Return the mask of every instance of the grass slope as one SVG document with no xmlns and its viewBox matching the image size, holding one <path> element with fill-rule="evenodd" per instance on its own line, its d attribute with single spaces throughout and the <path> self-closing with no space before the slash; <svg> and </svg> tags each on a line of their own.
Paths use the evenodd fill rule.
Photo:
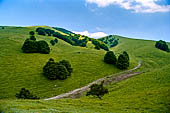
<svg viewBox="0 0 170 113">
<path fill-rule="evenodd" d="M 7 112 L 79 112 L 90 113 L 88 112 L 97 113 L 128 113 L 170 113 L 170 74 L 170 69 L 169 71 L 170 63 L 170 59 L 169 61 L 170 53 L 159 50 L 154 47 L 155 42 L 153 41 L 130 39 L 117 36 L 120 40 L 118 45 L 112 49 L 116 54 L 122 52 L 120 51 L 126 50 L 130 55 L 131 61 L 136 61 L 140 60 L 143 61 L 143 65 L 139 71 L 144 71 L 145 73 L 115 84 L 111 84 L 107 86 L 109 89 L 109 94 L 104 96 L 103 100 L 100 100 L 93 97 L 83 97 L 79 99 L 63 99 L 47 101 L 41 100 L 33 101 L 35 100 L 26 100 L 4 99 L 0 99 L 1 106 L 1 110 Z M 84 73 L 88 70 L 83 70 Z M 93 51 L 91 50 L 85 50 L 88 51 Z M 100 62 L 95 62 L 98 63 Z M 109 65 L 104 65 L 107 66 Z"/>
<path fill-rule="evenodd" d="M 0 87 L 0 99 L 7 98 L 15 98 L 15 94 L 23 87 L 31 91 L 39 97 L 44 98 L 58 95 L 59 94 L 64 93 L 83 86 L 97 79 L 108 75 L 114 73 L 120 72 L 120 70 L 111 65 L 106 64 L 103 62 L 103 58 L 105 53 L 106 52 L 101 50 L 99 51 L 95 50 L 86 48 L 73 46 L 59 39 L 59 42 L 54 46 L 50 46 L 52 50 L 50 54 L 41 54 L 37 53 L 29 54 L 22 53 L 21 48 L 23 43 L 25 39 L 29 37 L 29 31 L 36 29 L 33 27 L 21 28 L 23 27 L 7 27 L 3 30 L 0 30 L 0 65 L 0 82 L 1 80 Z M 55 61 L 59 61 L 63 59 L 66 59 L 70 61 L 74 70 L 73 71 L 72 76 L 65 80 L 49 80 L 43 76 L 42 72 L 42 68 L 51 57 L 55 59 Z M 49 43 L 54 37 L 42 36 L 37 35 L 37 40 L 45 40 Z M 133 67 L 135 62 L 130 66 Z"/>
</svg>

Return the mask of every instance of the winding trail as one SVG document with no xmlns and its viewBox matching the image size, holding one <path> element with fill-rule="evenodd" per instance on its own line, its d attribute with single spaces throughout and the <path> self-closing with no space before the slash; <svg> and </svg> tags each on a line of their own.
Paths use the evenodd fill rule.
<svg viewBox="0 0 170 113">
<path fill-rule="evenodd" d="M 128 70 L 118 73 L 107 76 L 103 78 L 101 78 L 97 80 L 92 82 L 85 86 L 74 90 L 67 93 L 61 94 L 57 96 L 49 98 L 43 99 L 46 100 L 51 100 L 65 98 L 77 98 L 81 97 L 84 93 L 90 90 L 90 86 L 93 84 L 97 84 L 101 82 L 102 81 L 104 81 L 104 85 L 106 85 L 110 83 L 114 83 L 119 82 L 126 79 L 139 74 L 144 73 L 142 72 L 133 72 L 136 70 L 141 67 L 142 62 L 140 61 L 139 61 L 137 66 L 132 69 Z"/>
</svg>

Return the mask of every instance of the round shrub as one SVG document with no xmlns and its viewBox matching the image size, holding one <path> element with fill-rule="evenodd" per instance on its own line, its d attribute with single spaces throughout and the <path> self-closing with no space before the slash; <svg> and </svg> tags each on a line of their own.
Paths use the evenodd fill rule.
<svg viewBox="0 0 170 113">
<path fill-rule="evenodd" d="M 50 53 L 50 49 L 47 42 L 45 41 L 37 41 L 38 47 L 37 51 L 41 53 L 48 54 Z"/>
<path fill-rule="evenodd" d="M 167 43 L 164 41 L 160 40 L 156 42 L 155 47 L 161 50 L 165 51 L 169 51 Z"/>
<path fill-rule="evenodd" d="M 103 94 L 107 94 L 108 93 L 108 89 L 104 87 L 103 86 L 104 81 L 100 84 L 94 84 L 90 86 L 90 91 L 87 92 L 86 96 L 90 95 L 95 96 L 96 96 L 100 99 L 105 95 Z"/>
<path fill-rule="evenodd" d="M 66 79 L 69 74 L 69 72 L 68 72 L 66 67 L 63 65 L 57 62 L 55 63 L 53 59 L 51 57 L 49 60 L 43 68 L 43 72 L 45 76 L 49 79 L 54 80 L 58 79 L 62 80 Z"/>
<path fill-rule="evenodd" d="M 127 53 L 125 51 L 124 53 L 119 55 L 117 63 L 117 67 L 120 69 L 127 69 L 129 66 L 129 57 Z"/>
<path fill-rule="evenodd" d="M 108 63 L 109 64 L 116 64 L 117 60 L 117 59 L 113 51 L 109 51 L 105 54 L 104 58 L 104 62 Z"/>
<path fill-rule="evenodd" d="M 21 88 L 20 92 L 18 94 L 17 92 L 15 96 L 19 99 L 38 99 L 40 98 L 36 96 L 31 93 L 30 92 L 30 91 L 24 88 Z"/>
<path fill-rule="evenodd" d="M 52 46 L 54 46 L 56 42 L 54 41 L 56 40 L 51 40 L 50 42 Z"/>
<path fill-rule="evenodd" d="M 58 43 L 58 39 L 56 37 L 54 41 L 56 42 L 54 43 Z"/>
<path fill-rule="evenodd" d="M 26 39 L 22 47 L 23 48 L 21 48 L 24 53 L 32 53 L 37 52 L 38 47 L 38 43 L 37 45 L 36 41 L 28 39 Z"/>
<path fill-rule="evenodd" d="M 30 31 L 29 33 L 30 35 L 34 35 L 35 34 L 34 31 Z"/>
<path fill-rule="evenodd" d="M 26 39 L 22 47 L 23 48 L 21 48 L 24 53 L 40 53 L 49 54 L 50 53 L 50 49 L 47 42 L 45 41 L 38 41 L 27 39 Z"/>
</svg>

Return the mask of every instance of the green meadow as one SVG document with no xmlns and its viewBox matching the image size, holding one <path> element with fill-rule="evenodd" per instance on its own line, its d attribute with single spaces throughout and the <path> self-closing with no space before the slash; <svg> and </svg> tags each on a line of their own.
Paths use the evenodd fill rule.
<svg viewBox="0 0 170 113">
<path fill-rule="evenodd" d="M 94 49 L 90 49 L 71 45 L 59 39 L 59 42 L 55 46 L 51 46 L 49 42 L 55 37 L 42 36 L 36 35 L 37 40 L 44 40 L 48 42 L 50 46 L 51 50 L 51 54 L 27 53 L 22 53 L 21 48 L 25 39 L 29 37 L 29 31 L 34 30 L 34 27 L 23 28 L 15 27 L 7 27 L 3 30 L 0 30 L 0 47 L 1 51 L 0 56 L 1 60 L 0 61 L 0 74 L 1 74 L 0 78 L 1 82 L 0 87 L 1 92 L 0 93 L 0 98 L 15 98 L 15 94 L 23 87 L 28 89 L 39 96 L 40 98 L 44 98 L 53 96 L 70 91 L 77 88 L 84 86 L 89 83 L 97 79 L 108 75 L 114 73 L 122 71 L 111 65 L 105 64 L 103 60 L 104 55 L 105 51 L 102 50 L 98 51 Z M 72 76 L 65 80 L 49 80 L 43 76 L 43 72 L 42 67 L 45 65 L 49 58 L 53 58 L 57 61 L 65 59 L 70 61 L 72 65 L 73 69 Z M 132 63 L 131 68 L 135 65 Z"/>
<path fill-rule="evenodd" d="M 94 97 L 88 97 L 84 96 L 78 99 L 61 99 L 45 101 L 44 98 L 50 97 L 61 94 L 86 85 L 95 80 L 109 75 L 115 73 L 121 72 L 122 71 L 111 65 L 104 63 L 103 58 L 106 52 L 103 50 L 95 50 L 95 49 L 73 46 L 59 39 L 59 42 L 54 46 L 49 45 L 52 50 L 50 54 L 41 54 L 37 53 L 29 54 L 22 53 L 21 48 L 25 39 L 29 37 L 29 31 L 33 30 L 37 27 L 4 27 L 6 28 L 0 31 L 0 95 L 0 112 L 33 113 L 33 112 L 44 113 L 52 112 L 71 113 L 134 113 L 169 113 L 170 111 L 170 53 L 159 50 L 155 48 L 155 41 L 126 38 L 127 37 L 116 36 L 114 37 L 119 38 L 119 43 L 116 47 L 110 48 L 117 56 L 123 51 L 127 51 L 130 56 L 130 65 L 129 69 L 135 67 L 139 61 L 142 61 L 142 67 L 137 71 L 143 71 L 144 73 L 125 80 L 118 83 L 110 84 L 106 86 L 110 92 L 104 96 L 102 100 Z M 72 75 L 65 80 L 49 80 L 43 76 L 42 68 L 48 60 L 50 58 L 54 58 L 56 62 L 65 59 L 71 62 L 73 69 Z M 22 87 L 26 88 L 41 98 L 40 100 L 24 100 L 16 99 L 15 95 Z M 45 40 L 49 43 L 54 37 L 36 35 L 37 40 Z"/>
</svg>

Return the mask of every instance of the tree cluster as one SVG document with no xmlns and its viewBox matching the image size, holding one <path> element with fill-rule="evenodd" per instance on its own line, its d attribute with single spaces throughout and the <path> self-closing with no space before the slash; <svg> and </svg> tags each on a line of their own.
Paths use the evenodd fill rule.
<svg viewBox="0 0 170 113">
<path fill-rule="evenodd" d="M 63 40 L 70 44 L 74 46 L 79 46 L 86 47 L 86 43 L 88 42 L 88 38 L 86 36 L 85 39 L 81 40 L 79 40 L 80 35 L 74 34 L 74 36 L 70 34 L 69 36 L 64 35 L 54 31 L 54 30 L 42 28 L 40 27 L 36 29 L 36 32 L 40 35 L 46 36 L 45 35 L 47 34 L 49 36 L 53 36 Z M 52 42 L 51 40 L 51 44 L 54 45 L 55 45 L 53 40 Z M 68 33 L 68 31 L 64 30 L 64 31 Z M 59 29 L 62 30 L 63 32 L 63 29 Z M 55 29 L 57 29 L 56 27 Z"/>
<path fill-rule="evenodd" d="M 36 31 L 39 35 L 43 35 L 44 37 L 47 33 L 48 36 L 52 36 L 55 31 L 50 29 L 46 29 L 41 27 L 38 27 L 36 30 Z"/>
<path fill-rule="evenodd" d="M 167 43 L 164 41 L 160 40 L 156 42 L 155 47 L 161 50 L 169 52 L 169 49 Z"/>
<path fill-rule="evenodd" d="M 46 77 L 51 80 L 55 80 L 58 79 L 62 80 L 66 79 L 69 75 L 70 77 L 73 70 L 70 63 L 68 62 L 70 61 L 64 60 L 63 60 L 59 62 L 55 62 L 54 59 L 50 58 L 48 62 L 47 62 L 43 68 L 43 72 Z"/>
<path fill-rule="evenodd" d="M 15 96 L 19 99 L 38 99 L 40 98 L 36 96 L 31 93 L 30 92 L 30 91 L 24 88 L 21 88 L 20 92 L 18 94 L 17 92 Z"/>
<path fill-rule="evenodd" d="M 66 42 L 72 45 L 74 45 L 74 41 L 71 40 L 68 36 L 60 34 L 61 33 L 55 32 L 53 34 L 54 38 L 55 37 L 65 41 Z"/>
<path fill-rule="evenodd" d="M 48 43 L 45 41 L 36 41 L 36 39 L 34 35 L 34 33 L 32 30 L 30 33 L 30 38 L 26 39 L 22 47 L 23 48 L 21 48 L 24 53 L 40 53 L 49 54 L 50 53 L 50 49 Z"/>
<path fill-rule="evenodd" d="M 88 41 L 88 37 L 86 37 L 82 40 L 79 40 L 80 35 L 76 34 L 72 35 L 70 34 L 69 36 L 63 35 L 57 32 L 56 31 L 53 35 L 53 36 L 65 41 L 70 44 L 74 46 L 77 46 L 86 47 L 86 45 Z"/>
<path fill-rule="evenodd" d="M 90 91 L 87 92 L 86 96 L 93 95 L 91 96 L 96 96 L 100 99 L 105 95 L 103 94 L 107 94 L 108 93 L 108 89 L 103 86 L 104 81 L 102 82 L 100 83 L 102 84 L 94 84 L 90 86 Z"/>
<path fill-rule="evenodd" d="M 45 35 L 47 34 L 49 36 L 53 36 L 62 40 L 63 40 L 68 43 L 74 46 L 77 46 L 86 47 L 88 41 L 93 41 L 91 42 L 95 45 L 95 49 L 100 50 L 98 49 L 103 49 L 107 51 L 109 50 L 109 49 L 106 44 L 99 40 L 87 37 L 88 36 L 83 36 L 83 39 L 81 40 L 79 39 L 81 35 L 72 33 L 73 32 L 69 32 L 68 30 L 53 27 L 55 28 L 53 29 L 61 30 L 59 31 L 65 32 L 70 35 L 66 36 L 68 35 L 64 35 L 54 31 L 54 30 L 42 28 L 40 27 L 36 29 L 36 32 L 40 35 L 46 36 Z M 51 40 L 51 44 L 54 45 L 55 45 L 53 40 L 52 42 Z"/>
<path fill-rule="evenodd" d="M 96 39 L 91 39 L 92 43 L 95 45 L 95 49 L 98 49 L 100 46 L 100 48 L 105 50 L 108 51 L 109 51 L 109 49 L 107 45 L 101 41 Z M 96 48 L 96 46 L 97 46 L 97 47 Z"/>
<path fill-rule="evenodd" d="M 118 56 L 118 60 L 116 57 L 113 51 L 109 51 L 105 54 L 104 58 L 104 62 L 109 63 L 107 64 L 112 64 L 116 66 L 118 67 L 116 68 L 123 69 L 127 69 L 129 66 L 129 59 L 130 61 L 128 53 L 125 51 Z"/>
<path fill-rule="evenodd" d="M 107 36 L 103 38 L 99 39 L 101 41 L 108 45 L 110 48 L 113 47 L 117 46 L 119 42 L 119 39 L 117 39 L 112 35 L 108 35 L 110 36 Z"/>
</svg>

